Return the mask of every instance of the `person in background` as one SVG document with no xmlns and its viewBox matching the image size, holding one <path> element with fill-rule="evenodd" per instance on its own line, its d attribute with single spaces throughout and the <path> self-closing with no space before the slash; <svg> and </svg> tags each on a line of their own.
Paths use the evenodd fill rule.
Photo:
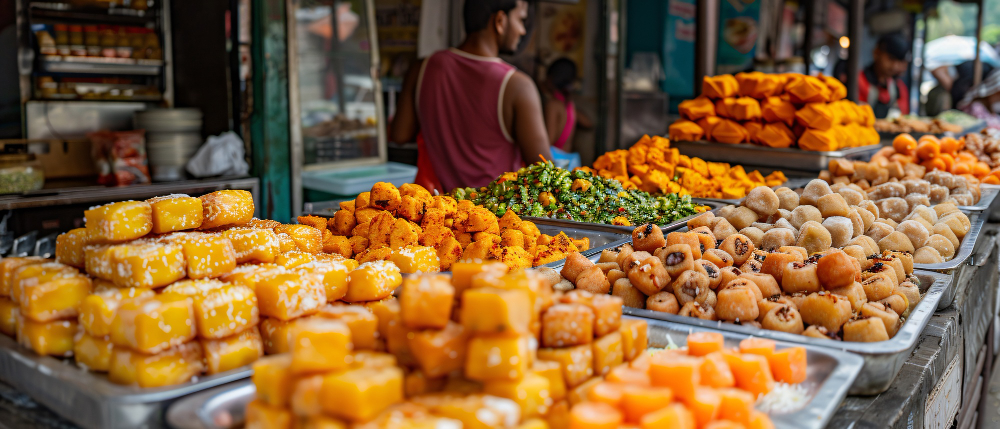
<svg viewBox="0 0 1000 429">
<path fill-rule="evenodd" d="M 497 56 L 514 52 L 526 30 L 524 23 L 528 13 L 527 1 L 521 0 L 478 0 L 464 2 L 464 17 L 466 38 L 458 47 L 436 52 L 410 69 L 404 81 L 391 131 L 391 140 L 400 143 L 414 141 L 419 133 L 423 138 L 418 140 L 418 184 L 443 192 L 459 187 L 483 187 L 505 172 L 515 171 L 524 165 L 552 158 L 538 91 L 531 78 Z"/>
<path fill-rule="evenodd" d="M 571 59 L 561 58 L 552 62 L 549 66 L 546 73 L 546 81 L 543 85 L 545 122 L 549 140 L 552 144 L 552 148 L 567 152 L 571 151 L 571 145 L 575 129 L 578 125 L 586 130 L 592 127 L 590 119 L 576 111 L 572 95 L 573 89 L 577 76 L 577 66 Z"/>
<path fill-rule="evenodd" d="M 909 94 L 906 86 L 900 78 L 907 69 L 910 58 L 910 42 L 899 33 L 891 33 L 881 37 L 872 53 L 874 62 L 859 74 L 859 101 L 871 105 L 877 118 L 886 118 L 890 112 L 906 115 L 910 113 L 909 102 Z"/>
<path fill-rule="evenodd" d="M 983 68 L 984 80 L 979 84 L 971 87 L 959 100 L 956 107 L 961 110 L 986 122 L 987 127 L 1000 130 L 1000 69 L 994 69 L 984 64 Z M 960 79 L 956 81 L 954 88 L 962 89 L 959 84 L 966 81 Z"/>
</svg>

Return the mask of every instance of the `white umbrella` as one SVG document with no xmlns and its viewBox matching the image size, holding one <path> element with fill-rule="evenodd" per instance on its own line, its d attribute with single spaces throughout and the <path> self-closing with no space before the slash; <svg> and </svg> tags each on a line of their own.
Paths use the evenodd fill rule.
<svg viewBox="0 0 1000 429">
<path fill-rule="evenodd" d="M 934 40 L 927 43 L 925 53 L 926 70 L 933 70 L 942 66 L 951 66 L 975 59 L 975 51 L 976 39 L 972 37 L 949 35 Z M 983 63 L 989 64 L 995 67 L 1000 66 L 1000 56 L 992 46 L 985 42 L 980 42 L 981 59 Z"/>
</svg>

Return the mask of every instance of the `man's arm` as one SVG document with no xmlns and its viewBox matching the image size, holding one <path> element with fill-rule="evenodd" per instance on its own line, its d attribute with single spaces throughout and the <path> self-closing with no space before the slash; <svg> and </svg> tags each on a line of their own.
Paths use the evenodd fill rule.
<svg viewBox="0 0 1000 429">
<path fill-rule="evenodd" d="M 397 103 L 395 116 L 392 121 L 390 134 L 389 137 L 390 141 L 397 143 L 415 142 L 419 127 L 416 111 L 416 88 L 420 69 L 424 61 L 416 61 L 410 68 L 405 76 L 401 93 Z"/>
<path fill-rule="evenodd" d="M 545 125 L 540 96 L 534 83 L 524 72 L 515 72 L 508 83 L 504 96 L 512 110 L 507 118 L 513 118 L 512 124 L 512 137 L 521 150 L 523 161 L 527 166 L 541 160 L 540 156 L 548 160 L 552 159 L 549 139 Z"/>
</svg>

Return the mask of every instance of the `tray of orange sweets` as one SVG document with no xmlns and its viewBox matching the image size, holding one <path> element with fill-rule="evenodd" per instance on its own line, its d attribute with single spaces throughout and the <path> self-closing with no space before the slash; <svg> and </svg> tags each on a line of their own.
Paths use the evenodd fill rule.
<svg viewBox="0 0 1000 429">
<path fill-rule="evenodd" d="M 580 291 L 557 293 L 543 275 L 530 271 L 508 271 L 502 264 L 457 263 L 453 275 L 421 274 L 405 278 L 400 295 L 374 307 L 390 353 L 352 350 L 353 332 L 341 323 L 317 319 L 303 322 L 290 333 L 291 352 L 257 361 L 252 381 L 236 383 L 191 396 L 172 405 L 165 417 L 176 428 L 286 427 L 295 420 L 307 427 L 472 427 L 509 428 L 618 427 L 623 424 L 645 427 L 684 428 L 705 427 L 715 420 L 728 420 L 746 427 L 823 428 L 863 365 L 860 358 L 844 352 L 686 326 L 674 323 L 622 316 L 622 298 Z M 395 349 L 394 344 L 407 337 L 407 349 Z"/>
</svg>

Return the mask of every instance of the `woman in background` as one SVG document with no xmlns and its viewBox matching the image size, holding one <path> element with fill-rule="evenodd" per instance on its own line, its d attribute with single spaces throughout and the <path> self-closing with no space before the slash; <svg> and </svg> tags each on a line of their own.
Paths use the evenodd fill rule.
<svg viewBox="0 0 1000 429">
<path fill-rule="evenodd" d="M 575 129 L 578 125 L 584 129 L 592 128 L 592 122 L 584 115 L 578 114 L 573 103 L 572 94 L 577 75 L 577 66 L 573 61 L 565 58 L 560 58 L 550 64 L 546 74 L 546 81 L 542 86 L 545 97 L 544 110 L 546 128 L 553 148 L 567 152 L 571 151 L 571 144 Z"/>
</svg>

